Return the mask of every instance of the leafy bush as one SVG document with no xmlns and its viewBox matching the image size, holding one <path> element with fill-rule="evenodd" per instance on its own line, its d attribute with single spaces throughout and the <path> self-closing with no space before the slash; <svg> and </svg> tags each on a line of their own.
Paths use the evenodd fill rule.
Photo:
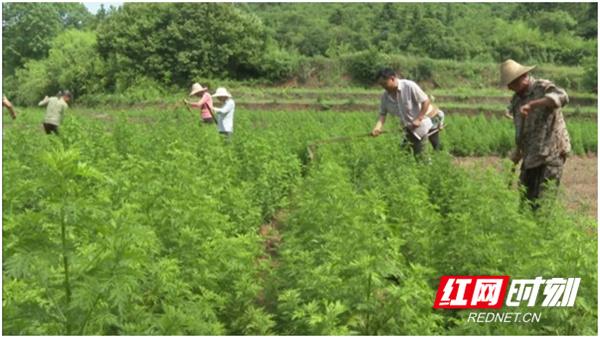
<svg viewBox="0 0 600 338">
<path fill-rule="evenodd" d="M 48 67 L 46 62 L 42 61 L 30 61 L 26 63 L 24 67 L 17 70 L 15 75 L 12 79 L 8 81 L 8 88 L 7 93 L 11 99 L 16 104 L 23 104 L 32 105 L 38 102 L 46 95 L 53 94 L 59 91 L 60 89 L 57 84 L 52 82 L 52 80 L 48 76 Z"/>
<path fill-rule="evenodd" d="M 104 90 L 101 78 L 104 66 L 96 50 L 96 40 L 95 33 L 75 30 L 67 30 L 57 36 L 52 40 L 48 57 L 42 60 L 33 60 L 26 63 L 24 67 L 17 70 L 14 82 L 15 88 L 10 88 L 17 104 L 35 104 L 46 95 L 52 95 L 63 89 L 70 89 L 77 99 L 79 95 Z"/>
<path fill-rule="evenodd" d="M 230 4 L 162 3 L 164 4 L 126 4 L 100 24 L 98 31 L 98 50 L 105 60 L 115 60 L 111 64 L 115 77 L 120 73 L 149 77 L 165 85 L 189 86 L 190 79 L 196 77 L 213 77 L 226 76 L 232 78 L 240 78 L 255 77 L 266 74 L 261 72 L 268 37 L 263 24 L 257 17 Z M 285 67 L 270 66 L 274 69 L 279 72 L 284 71 Z M 138 36 L 146 36 L 141 41 Z"/>
<path fill-rule="evenodd" d="M 368 50 L 366 51 L 360 52 L 344 56 L 343 61 L 342 61 L 348 73 L 355 82 L 365 85 L 370 85 L 375 82 L 375 78 L 377 71 L 385 66 L 384 57 L 375 50 Z"/>
</svg>

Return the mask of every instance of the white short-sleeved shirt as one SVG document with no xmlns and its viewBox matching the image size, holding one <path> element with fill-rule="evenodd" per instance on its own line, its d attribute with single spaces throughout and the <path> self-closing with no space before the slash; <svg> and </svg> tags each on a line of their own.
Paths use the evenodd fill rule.
<svg viewBox="0 0 600 338">
<path fill-rule="evenodd" d="M 395 97 L 391 96 L 386 90 L 381 97 L 380 111 L 380 115 L 385 115 L 390 114 L 399 116 L 404 126 L 406 127 L 410 126 L 413 120 L 419 115 L 422 105 L 428 98 L 427 94 L 413 81 L 402 79 L 397 79 L 398 88 Z"/>
<path fill-rule="evenodd" d="M 214 109 L 217 114 L 218 130 L 221 132 L 229 132 L 229 133 L 233 132 L 235 105 L 233 98 L 228 98 L 224 103 L 223 107 Z"/>
</svg>

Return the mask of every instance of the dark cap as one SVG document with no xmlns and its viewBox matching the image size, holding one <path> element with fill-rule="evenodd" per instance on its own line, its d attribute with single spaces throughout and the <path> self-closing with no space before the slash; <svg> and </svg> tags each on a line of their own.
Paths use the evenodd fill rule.
<svg viewBox="0 0 600 338">
<path fill-rule="evenodd" d="M 387 67 L 383 68 L 381 68 L 376 74 L 375 80 L 384 79 L 397 76 L 396 72 L 391 68 Z"/>
</svg>

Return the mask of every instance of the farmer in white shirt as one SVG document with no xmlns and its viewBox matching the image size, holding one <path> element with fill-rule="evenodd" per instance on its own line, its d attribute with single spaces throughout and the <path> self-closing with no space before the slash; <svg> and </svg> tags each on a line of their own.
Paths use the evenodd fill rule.
<svg viewBox="0 0 600 338">
<path fill-rule="evenodd" d="M 379 71 L 376 78 L 379 85 L 386 89 L 381 98 L 380 109 L 380 115 L 375 127 L 371 132 L 372 136 L 377 136 L 381 134 L 383 126 L 385 122 L 387 114 L 390 114 L 398 116 L 404 128 L 406 140 L 411 143 L 413 153 L 416 157 L 422 152 L 428 138 L 434 149 L 439 151 L 440 147 L 439 132 L 443 125 L 443 119 L 444 113 L 435 108 L 431 103 L 427 95 L 415 82 L 404 79 L 399 79 L 394 71 L 389 68 L 384 68 Z M 420 138 L 414 135 L 415 133 L 420 134 Z"/>
<path fill-rule="evenodd" d="M 228 137 L 232 135 L 233 131 L 233 123 L 234 119 L 235 103 L 230 93 L 223 87 L 219 87 L 216 91 L 212 96 L 218 99 L 222 106 L 221 108 L 215 108 L 216 115 L 218 126 L 219 133 L 227 136 Z"/>
</svg>

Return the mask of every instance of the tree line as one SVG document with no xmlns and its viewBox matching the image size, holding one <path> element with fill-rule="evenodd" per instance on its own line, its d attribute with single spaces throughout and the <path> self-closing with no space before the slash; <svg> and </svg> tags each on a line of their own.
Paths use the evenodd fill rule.
<svg viewBox="0 0 600 338">
<path fill-rule="evenodd" d="M 369 83 L 371 70 L 380 64 L 370 66 L 360 61 L 384 62 L 386 54 L 464 62 L 497 63 L 506 58 L 512 58 L 524 63 L 538 63 L 588 67 L 595 73 L 597 42 L 597 3 L 446 3 L 442 4 L 378 3 L 241 3 L 229 4 L 185 3 L 126 3 L 120 7 L 101 8 L 94 16 L 79 3 L 3 3 L 3 91 L 13 97 L 17 103 L 32 103 L 42 95 L 65 88 L 71 88 L 77 96 L 98 92 L 122 93 L 150 88 L 186 87 L 195 80 L 212 79 L 258 80 L 270 83 L 301 77 L 309 63 L 331 64 L 361 83 Z M 592 90 L 597 83 L 591 82 L 589 86 Z"/>
</svg>

